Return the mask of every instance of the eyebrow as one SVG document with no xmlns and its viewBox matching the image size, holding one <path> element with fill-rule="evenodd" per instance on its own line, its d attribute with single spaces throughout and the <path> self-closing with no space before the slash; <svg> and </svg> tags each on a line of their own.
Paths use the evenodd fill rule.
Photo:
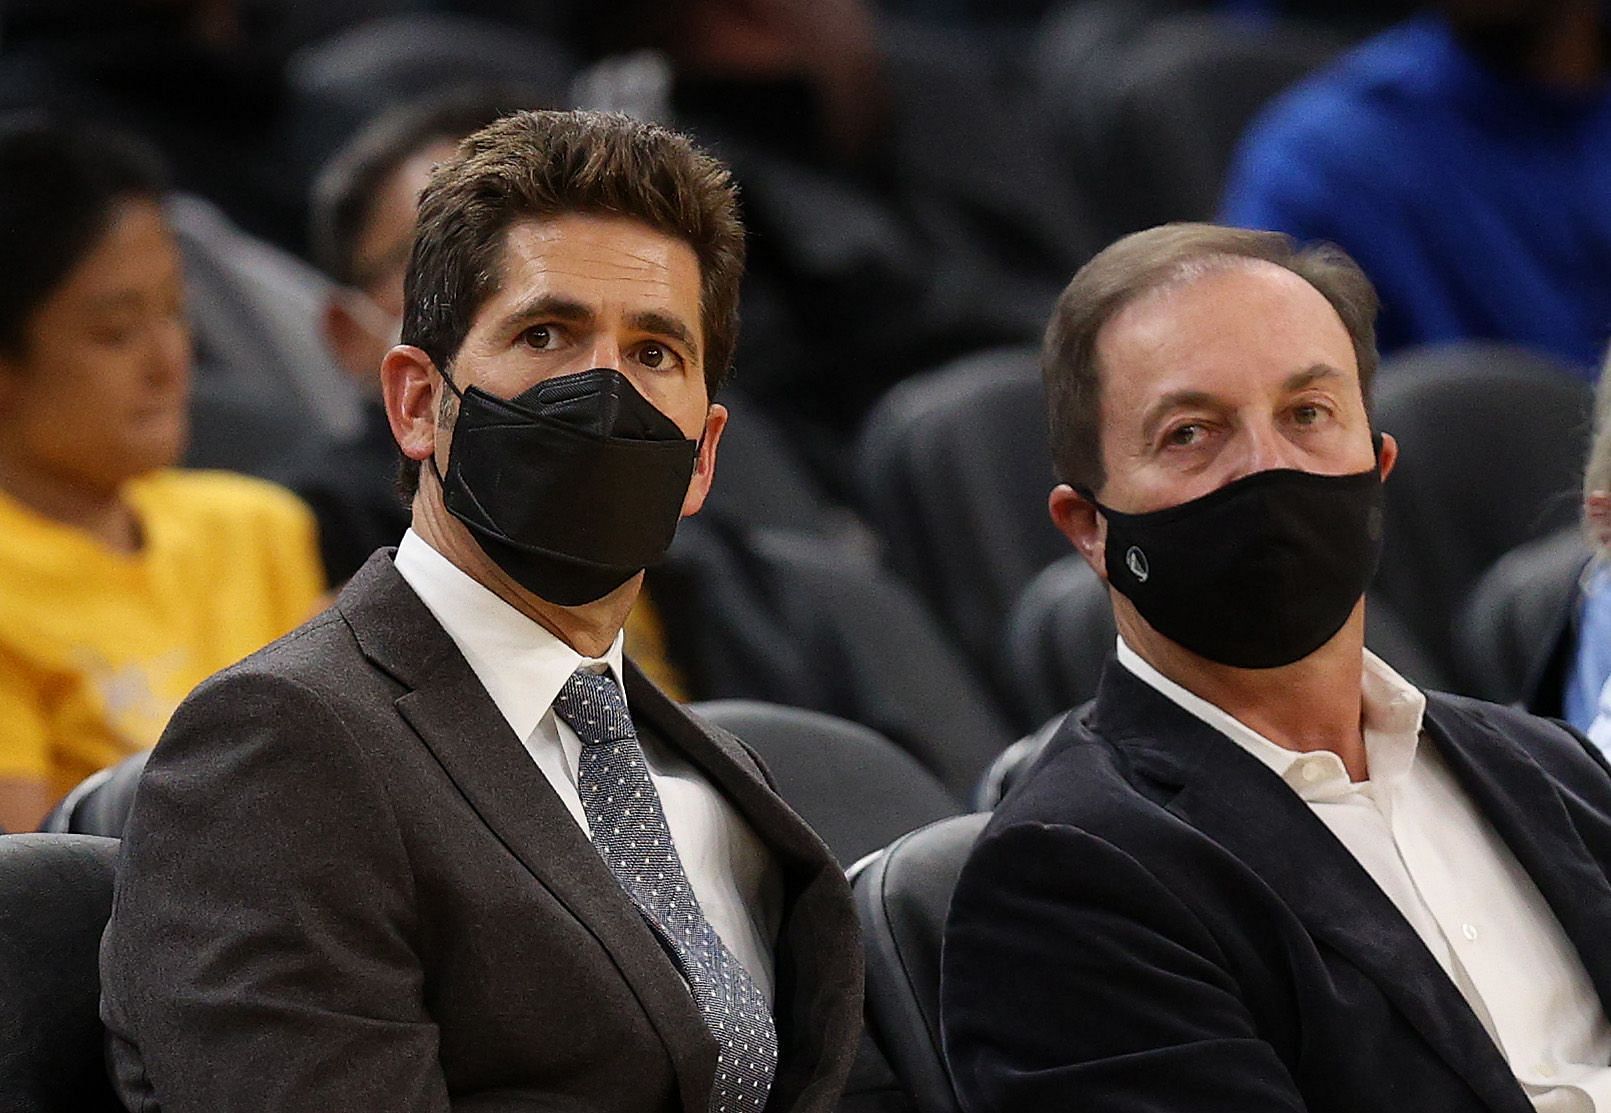
<svg viewBox="0 0 1611 1113">
<path fill-rule="evenodd" d="M 549 318 L 576 324 L 584 324 L 592 321 L 596 315 L 590 307 L 580 302 L 555 295 L 544 294 L 526 301 L 507 314 L 501 323 L 504 331 L 528 321 L 539 318 Z"/>
<path fill-rule="evenodd" d="M 1178 409 L 1191 407 L 1210 408 L 1219 404 L 1218 396 L 1202 390 L 1183 389 L 1171 392 L 1163 396 L 1148 409 L 1141 426 L 1142 439 L 1151 441 L 1158 427 L 1169 414 Z"/>
<path fill-rule="evenodd" d="M 1147 410 L 1141 429 L 1144 439 L 1150 440 L 1166 417 L 1176 409 L 1197 407 L 1210 408 L 1220 404 L 1218 396 L 1206 391 L 1184 389 L 1166 394 Z M 1296 392 L 1321 381 L 1343 378 L 1343 372 L 1329 364 L 1317 363 L 1288 377 L 1282 388 L 1285 393 Z"/>
<path fill-rule="evenodd" d="M 1318 363 L 1289 377 L 1284 384 L 1284 389 L 1288 392 L 1300 390 L 1318 381 L 1343 378 L 1343 372 L 1328 364 Z"/>
<path fill-rule="evenodd" d="M 597 318 L 594 310 L 586 304 L 557 295 L 545 294 L 536 297 L 522 304 L 508 314 L 501 323 L 501 331 L 508 331 L 525 322 L 541 318 L 552 319 L 579 325 L 591 324 Z M 626 323 L 632 330 L 663 336 L 683 344 L 697 359 L 699 348 L 692 328 L 678 317 L 659 311 L 647 310 L 630 314 Z"/>
<path fill-rule="evenodd" d="M 679 318 L 666 313 L 655 311 L 645 311 L 629 316 L 628 325 L 638 331 L 664 336 L 684 345 L 697 360 L 699 356 L 699 347 L 692 329 Z"/>
</svg>

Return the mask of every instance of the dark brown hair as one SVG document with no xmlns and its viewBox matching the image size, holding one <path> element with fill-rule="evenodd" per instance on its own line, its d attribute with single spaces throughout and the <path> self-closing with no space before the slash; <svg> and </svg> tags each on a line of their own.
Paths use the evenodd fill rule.
<svg viewBox="0 0 1611 1113">
<path fill-rule="evenodd" d="M 1340 249 L 1328 244 L 1303 247 L 1284 234 L 1197 223 L 1176 223 L 1153 228 L 1121 238 L 1085 263 L 1060 296 L 1045 335 L 1042 357 L 1054 471 L 1059 481 L 1084 490 L 1099 492 L 1105 481 L 1101 436 L 1101 370 L 1097 356 L 1097 339 L 1103 327 L 1128 305 L 1145 294 L 1188 276 L 1196 269 L 1243 260 L 1261 260 L 1289 270 L 1309 282 L 1334 307 L 1352 340 L 1368 412 L 1371 382 L 1378 362 L 1374 331 L 1379 298 L 1360 267 Z"/>
<path fill-rule="evenodd" d="M 627 217 L 689 244 L 699 261 L 701 277 L 701 326 L 707 387 L 713 397 L 728 375 L 738 332 L 738 298 L 746 251 L 735 186 L 727 168 L 679 133 L 620 114 L 576 111 L 528 111 L 510 114 L 464 139 L 455 157 L 435 169 L 422 196 L 406 278 L 402 341 L 425 350 L 440 370 L 449 368 L 482 305 L 498 289 L 506 232 L 516 221 L 577 213 Z M 405 461 L 399 485 L 410 496 L 417 487 L 418 461 Z"/>
</svg>

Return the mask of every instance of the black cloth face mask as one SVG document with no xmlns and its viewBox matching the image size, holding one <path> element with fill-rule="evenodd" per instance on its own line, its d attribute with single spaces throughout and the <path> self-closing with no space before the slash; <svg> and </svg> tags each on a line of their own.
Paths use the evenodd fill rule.
<svg viewBox="0 0 1611 1113">
<path fill-rule="evenodd" d="M 462 393 L 445 374 L 444 380 L 460 401 L 445 477 L 435 465 L 447 510 L 467 528 L 490 558 L 517 582 L 541 598 L 566 607 L 594 602 L 663 557 L 674 536 L 699 447 L 613 368 L 598 368 L 543 381 L 508 401 L 473 386 Z"/>
<path fill-rule="evenodd" d="M 1147 513 L 1128 514 L 1112 510 L 1085 494 L 1107 520 L 1105 556 L 1109 581 L 1156 631 L 1199 656 L 1229 666 L 1252 669 L 1277 667 L 1298 661 L 1321 647 L 1343 627 L 1376 571 L 1383 539 L 1382 485 L 1378 467 L 1339 477 L 1281 468 L 1254 473 L 1189 502 Z"/>
</svg>

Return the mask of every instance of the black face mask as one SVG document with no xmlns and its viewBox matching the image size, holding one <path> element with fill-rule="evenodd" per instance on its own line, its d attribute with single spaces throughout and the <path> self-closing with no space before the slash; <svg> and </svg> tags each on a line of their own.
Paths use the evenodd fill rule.
<svg viewBox="0 0 1611 1113">
<path fill-rule="evenodd" d="M 600 368 L 546 380 L 508 401 L 474 387 L 462 392 L 444 375 L 444 380 L 460 400 L 445 478 L 437 468 L 447 510 L 464 524 L 490 558 L 523 587 L 554 604 L 573 606 L 594 602 L 663 557 L 673 538 L 699 447 L 614 369 Z"/>
<path fill-rule="evenodd" d="M 1340 631 L 1375 573 L 1382 546 L 1382 487 L 1378 468 L 1352 475 L 1328 476 L 1287 469 L 1267 470 L 1244 477 L 1197 499 L 1149 513 L 1124 514 L 1092 501 L 1108 521 L 1105 554 L 1108 580 L 1156 631 L 1199 656 L 1229 666 L 1253 669 L 1286 665 L 1306 657 Z"/>
</svg>

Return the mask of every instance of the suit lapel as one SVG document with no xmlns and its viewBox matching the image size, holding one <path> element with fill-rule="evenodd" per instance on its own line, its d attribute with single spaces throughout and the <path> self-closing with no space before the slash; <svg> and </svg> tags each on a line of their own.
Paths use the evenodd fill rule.
<svg viewBox="0 0 1611 1113">
<path fill-rule="evenodd" d="M 1268 884 L 1317 940 L 1322 940 L 1367 975 L 1436 1052 L 1495 1111 L 1526 1113 L 1531 1109 L 1490 1036 L 1419 936 L 1349 851 L 1298 796 L 1259 760 L 1109 659 L 1094 708 L 1091 729 L 1122 746 L 1131 757 L 1133 771 L 1165 789 L 1165 807 L 1224 848 Z"/>
<path fill-rule="evenodd" d="M 377 554 L 355 577 L 337 604 L 367 656 L 409 688 L 395 705 L 478 815 L 525 868 L 597 938 L 634 992 L 667 1049 L 677 1075 L 683 1104 L 688 1113 L 706 1113 L 715 1069 L 716 1047 L 682 978 L 573 817 L 531 759 L 450 638 L 394 568 L 388 554 Z"/>
<path fill-rule="evenodd" d="M 1434 696 L 1429 701 L 1426 720 L 1427 729 L 1452 772 L 1534 882 L 1583 961 L 1603 1007 L 1611 1014 L 1611 942 L 1605 928 L 1611 921 L 1611 885 L 1584 843 L 1549 777 L 1518 741 L 1501 735 L 1489 721 L 1466 712 L 1447 700 Z"/>
</svg>

